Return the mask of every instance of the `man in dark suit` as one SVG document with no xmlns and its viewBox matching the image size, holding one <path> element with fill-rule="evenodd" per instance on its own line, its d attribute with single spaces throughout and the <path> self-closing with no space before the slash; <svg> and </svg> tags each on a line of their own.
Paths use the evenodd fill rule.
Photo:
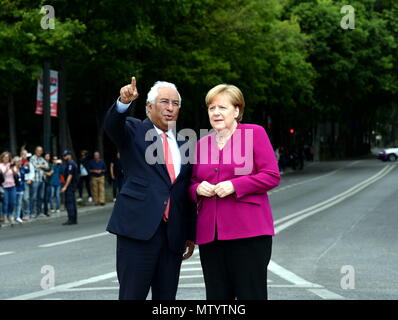
<svg viewBox="0 0 398 320">
<path fill-rule="evenodd" d="M 117 197 L 107 230 L 117 236 L 117 273 L 120 286 L 118 299 L 146 299 L 150 288 L 153 300 L 175 300 L 182 260 L 190 257 L 194 250 L 196 211 L 194 203 L 189 200 L 188 187 L 191 175 L 191 165 L 182 161 L 186 155 L 182 153 L 183 138 L 175 133 L 175 126 L 181 104 L 181 98 L 175 86 L 167 82 L 157 82 L 149 91 L 146 104 L 147 117 L 144 121 L 128 116 L 128 110 L 133 107 L 138 96 L 135 77 L 132 77 L 132 83 L 121 88 L 119 98 L 106 113 L 104 129 L 120 153 L 120 159 L 125 175 L 125 181 Z"/>
</svg>

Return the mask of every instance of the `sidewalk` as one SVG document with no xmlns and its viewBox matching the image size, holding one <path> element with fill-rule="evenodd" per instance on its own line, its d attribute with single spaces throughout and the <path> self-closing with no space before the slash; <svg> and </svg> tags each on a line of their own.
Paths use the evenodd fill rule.
<svg viewBox="0 0 398 320">
<path fill-rule="evenodd" d="M 44 215 L 40 217 L 36 218 L 33 218 L 28 221 L 24 221 L 23 223 L 13 222 L 12 224 L 8 223 L 3 223 L 5 222 L 0 223 L 0 231 L 2 228 L 11 227 L 17 227 L 34 223 L 47 221 L 53 219 L 64 217 L 66 222 L 67 218 L 67 212 L 64 208 L 58 213 L 48 213 L 51 215 L 48 217 Z M 78 220 L 80 216 L 90 214 L 96 212 L 97 210 L 106 209 L 112 210 L 113 206 L 114 206 L 114 202 L 109 202 L 102 206 L 89 205 L 81 206 L 77 205 L 78 218 Z"/>
<path fill-rule="evenodd" d="M 109 183 L 105 183 L 105 196 L 106 204 L 103 206 L 97 206 L 92 203 L 88 203 L 87 200 L 81 202 L 77 202 L 78 221 L 80 216 L 94 213 L 98 210 L 105 209 L 113 210 L 112 209 L 114 205 L 112 193 L 112 188 Z M 38 218 L 33 218 L 28 221 L 24 221 L 23 223 L 13 222 L 12 224 L 8 223 L 3 223 L 5 222 L 0 223 L 0 229 L 8 227 L 18 227 L 30 224 L 32 223 L 48 221 L 48 220 L 53 219 L 64 217 L 66 220 L 61 222 L 65 222 L 67 219 L 67 214 L 66 210 L 64 206 L 64 202 L 62 200 L 61 211 L 58 213 L 53 213 L 49 212 L 50 216 L 48 217 L 44 215 Z M 85 194 L 85 200 L 87 197 Z"/>
</svg>

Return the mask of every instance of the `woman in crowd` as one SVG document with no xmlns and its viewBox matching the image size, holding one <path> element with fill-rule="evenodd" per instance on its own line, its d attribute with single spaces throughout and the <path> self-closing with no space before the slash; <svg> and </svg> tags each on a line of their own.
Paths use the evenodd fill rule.
<svg viewBox="0 0 398 320">
<path fill-rule="evenodd" d="M 11 153 L 6 151 L 0 155 L 0 170 L 4 178 L 4 182 L 2 183 L 2 187 L 4 191 L 3 202 L 3 206 L 2 210 L 3 218 L 0 219 L 0 222 L 12 223 L 12 220 L 14 209 L 16 202 L 16 190 L 14 176 L 18 173 L 14 162 L 11 161 Z"/>
<path fill-rule="evenodd" d="M 210 123 L 214 132 L 200 139 L 196 147 L 196 162 L 193 166 L 192 181 L 190 188 L 190 196 L 197 204 L 198 215 L 197 220 L 196 242 L 199 246 L 200 257 L 205 281 L 207 299 L 267 299 L 267 268 L 271 255 L 272 237 L 274 233 L 273 218 L 267 192 L 279 184 L 280 176 L 273 149 L 264 128 L 258 125 L 241 123 L 245 105 L 243 94 L 237 86 L 222 84 L 211 89 L 205 99 Z"/>
</svg>

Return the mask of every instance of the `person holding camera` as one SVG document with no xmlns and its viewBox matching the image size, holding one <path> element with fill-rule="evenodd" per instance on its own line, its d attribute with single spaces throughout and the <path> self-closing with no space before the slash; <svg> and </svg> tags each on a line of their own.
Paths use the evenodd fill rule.
<svg viewBox="0 0 398 320">
<path fill-rule="evenodd" d="M 17 169 L 14 162 L 11 159 L 11 153 L 7 151 L 0 154 L 0 170 L 4 178 L 4 182 L 1 185 L 4 191 L 3 205 L 2 212 L 3 217 L 0 220 L 0 222 L 12 223 L 12 218 L 14 210 L 16 203 L 16 190 L 14 177 L 17 173 Z"/>
</svg>

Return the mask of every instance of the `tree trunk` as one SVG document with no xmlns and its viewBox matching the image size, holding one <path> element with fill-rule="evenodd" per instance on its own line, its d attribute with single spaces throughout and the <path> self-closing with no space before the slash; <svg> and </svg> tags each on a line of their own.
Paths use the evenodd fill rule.
<svg viewBox="0 0 398 320">
<path fill-rule="evenodd" d="M 59 140 L 60 150 L 61 154 L 66 149 L 71 150 L 75 159 L 76 159 L 74 151 L 67 117 L 66 96 L 66 70 L 65 63 L 62 59 L 59 74 L 59 101 L 58 106 L 59 128 Z"/>
<path fill-rule="evenodd" d="M 15 112 L 14 97 L 12 93 L 8 93 L 8 110 L 9 124 L 10 144 L 10 150 L 13 155 L 17 155 L 17 144 L 16 129 Z"/>
<path fill-rule="evenodd" d="M 320 161 L 320 139 L 321 127 L 321 123 L 320 125 L 319 122 L 315 128 L 315 132 L 313 135 L 314 138 L 313 151 L 314 152 L 313 157 L 314 161 Z"/>
<path fill-rule="evenodd" d="M 395 146 L 398 145 L 398 105 L 396 104 L 394 104 L 392 108 L 391 119 L 391 130 L 390 143 Z"/>
<path fill-rule="evenodd" d="M 95 112 L 95 116 L 97 131 L 97 144 L 96 142 L 97 147 L 97 151 L 99 151 L 101 155 L 101 157 L 104 157 L 104 149 L 103 138 L 104 132 L 103 127 L 104 99 L 105 101 L 103 93 L 102 95 L 99 95 L 99 104 L 98 102 L 99 108 L 99 112 Z"/>
</svg>

